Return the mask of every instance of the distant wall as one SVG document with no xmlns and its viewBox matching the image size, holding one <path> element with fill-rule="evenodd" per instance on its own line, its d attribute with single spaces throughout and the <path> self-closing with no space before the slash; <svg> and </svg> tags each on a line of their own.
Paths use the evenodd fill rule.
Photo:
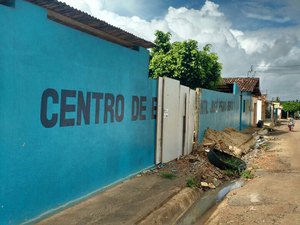
<svg viewBox="0 0 300 225">
<path fill-rule="evenodd" d="M 242 96 L 241 111 L 241 130 L 248 128 L 252 123 L 252 110 L 253 112 L 252 105 L 252 94 L 249 92 L 242 92 Z"/>
<path fill-rule="evenodd" d="M 258 103 L 258 99 L 257 97 L 253 97 L 252 95 L 252 106 L 251 119 L 252 117 L 251 124 L 253 126 L 255 126 L 257 122 L 256 119 L 257 121 L 257 115 Z"/>
<path fill-rule="evenodd" d="M 209 128 L 217 130 L 222 130 L 227 127 L 231 127 L 238 130 L 240 122 L 240 91 L 238 87 L 234 85 L 235 90 L 234 93 L 236 94 L 225 93 L 204 89 L 200 89 L 200 105 L 199 126 L 199 130 L 198 141 L 201 142 L 204 136 L 205 130 Z"/>
<path fill-rule="evenodd" d="M 24 1 L 16 1 L 15 9 L 0 4 L 0 32 L 1 36 L 0 53 L 0 94 L 1 98 L 0 123 L 0 224 L 18 224 L 94 191 L 146 168 L 154 165 L 155 143 L 155 110 L 157 91 L 157 82 L 148 79 L 148 50 L 141 48 L 136 51 L 111 43 L 52 21 L 47 19 L 47 12 L 41 8 Z"/>
<path fill-rule="evenodd" d="M 260 120 L 262 120 L 262 101 L 261 100 L 257 100 L 257 119 L 256 123 Z"/>
<path fill-rule="evenodd" d="M 262 119 L 262 115 L 261 117 L 262 111 L 262 101 L 256 97 L 252 97 L 252 112 L 251 114 L 252 126 L 256 126 L 256 125 L 260 119 L 261 121 Z"/>
</svg>

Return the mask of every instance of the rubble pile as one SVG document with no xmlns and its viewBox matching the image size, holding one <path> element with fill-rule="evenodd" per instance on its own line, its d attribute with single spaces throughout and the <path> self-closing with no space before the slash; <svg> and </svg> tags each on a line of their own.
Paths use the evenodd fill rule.
<svg viewBox="0 0 300 225">
<path fill-rule="evenodd" d="M 213 189 L 217 187 L 225 181 L 228 181 L 232 179 L 226 172 L 219 169 L 212 165 L 208 160 L 207 155 L 203 148 L 198 147 L 197 149 L 193 151 L 190 155 L 183 156 L 170 162 L 158 164 L 155 168 L 145 171 L 137 176 L 154 175 L 160 176 L 169 179 L 174 180 L 174 182 L 181 180 L 182 182 L 182 186 L 187 186 L 187 181 L 189 180 L 195 183 L 190 185 L 192 187 L 196 187 L 202 190 Z"/>
<path fill-rule="evenodd" d="M 195 145 L 195 148 L 191 154 L 179 157 L 179 158 L 167 163 L 160 163 L 153 168 L 143 172 L 137 176 L 145 176 L 152 175 L 159 176 L 165 179 L 169 179 L 182 184 L 182 186 L 195 187 L 203 191 L 215 188 L 226 181 L 236 179 L 240 175 L 233 173 L 228 173 L 231 171 L 222 170 L 216 167 L 211 163 L 209 162 L 207 154 L 208 149 L 214 148 L 240 158 L 252 150 L 257 149 L 257 142 L 264 143 L 264 140 L 257 140 L 258 135 L 256 136 L 252 135 L 254 130 L 250 130 L 251 134 L 243 133 L 231 128 L 227 128 L 222 131 L 217 131 L 210 129 L 207 130 L 202 144 Z"/>
<path fill-rule="evenodd" d="M 207 129 L 204 136 L 203 142 L 203 146 L 206 147 L 212 147 L 237 157 L 240 158 L 244 155 L 247 154 L 256 141 L 252 134 L 248 134 L 242 133 L 232 128 L 226 128 L 222 131 L 218 131 L 211 129 Z"/>
</svg>

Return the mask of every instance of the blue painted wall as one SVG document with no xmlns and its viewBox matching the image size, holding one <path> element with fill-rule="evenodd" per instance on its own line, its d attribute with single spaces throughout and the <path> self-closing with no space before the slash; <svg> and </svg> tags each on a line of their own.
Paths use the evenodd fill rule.
<svg viewBox="0 0 300 225">
<path fill-rule="evenodd" d="M 157 94 L 157 82 L 148 79 L 148 51 L 142 48 L 136 51 L 111 43 L 52 21 L 47 19 L 47 12 L 43 9 L 21 0 L 16 2 L 16 8 L 10 8 L 0 4 L 0 32 L 1 36 L 0 53 L 0 125 L 0 224 L 17 224 L 33 218 L 42 213 L 85 195 L 154 164 L 155 142 L 155 121 L 152 117 L 152 99 Z"/>
<path fill-rule="evenodd" d="M 210 128 L 216 130 L 222 130 L 227 127 L 235 128 L 236 130 L 245 129 L 251 125 L 251 109 L 247 105 L 251 106 L 251 93 L 245 92 L 241 92 L 238 86 L 235 83 L 233 93 L 225 93 L 204 89 L 200 89 L 200 104 L 199 127 L 199 133 L 198 140 L 200 143 L 203 139 L 206 129 Z M 247 103 L 250 99 L 250 102 L 246 104 L 248 108 L 245 112 L 241 112 L 241 103 L 245 100 Z"/>
<path fill-rule="evenodd" d="M 249 92 L 242 92 L 242 96 L 241 111 L 241 120 L 240 129 L 242 130 L 248 128 L 250 125 L 251 127 L 251 123 L 252 101 L 252 94 Z"/>
</svg>

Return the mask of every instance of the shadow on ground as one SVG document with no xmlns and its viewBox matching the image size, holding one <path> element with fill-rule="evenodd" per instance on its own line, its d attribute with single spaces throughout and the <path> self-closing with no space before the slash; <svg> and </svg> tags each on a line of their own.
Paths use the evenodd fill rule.
<svg viewBox="0 0 300 225">
<path fill-rule="evenodd" d="M 275 129 L 273 129 L 270 133 L 269 135 L 274 136 L 278 136 L 288 133 L 288 131 L 279 130 Z"/>
</svg>

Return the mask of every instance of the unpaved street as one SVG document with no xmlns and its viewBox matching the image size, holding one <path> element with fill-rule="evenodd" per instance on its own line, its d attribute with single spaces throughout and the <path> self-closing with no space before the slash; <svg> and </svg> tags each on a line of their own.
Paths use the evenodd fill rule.
<svg viewBox="0 0 300 225">
<path fill-rule="evenodd" d="M 224 224 L 246 225 L 257 224 L 276 224 L 295 225 L 300 224 L 300 126 L 300 122 L 297 120 L 294 132 L 289 132 L 285 123 L 272 134 L 275 139 L 271 141 L 269 149 L 258 155 L 252 166 L 256 168 L 256 177 L 250 181 L 243 187 L 230 193 L 225 199 L 215 210 L 209 217 L 205 224 L 207 225 Z"/>
</svg>

